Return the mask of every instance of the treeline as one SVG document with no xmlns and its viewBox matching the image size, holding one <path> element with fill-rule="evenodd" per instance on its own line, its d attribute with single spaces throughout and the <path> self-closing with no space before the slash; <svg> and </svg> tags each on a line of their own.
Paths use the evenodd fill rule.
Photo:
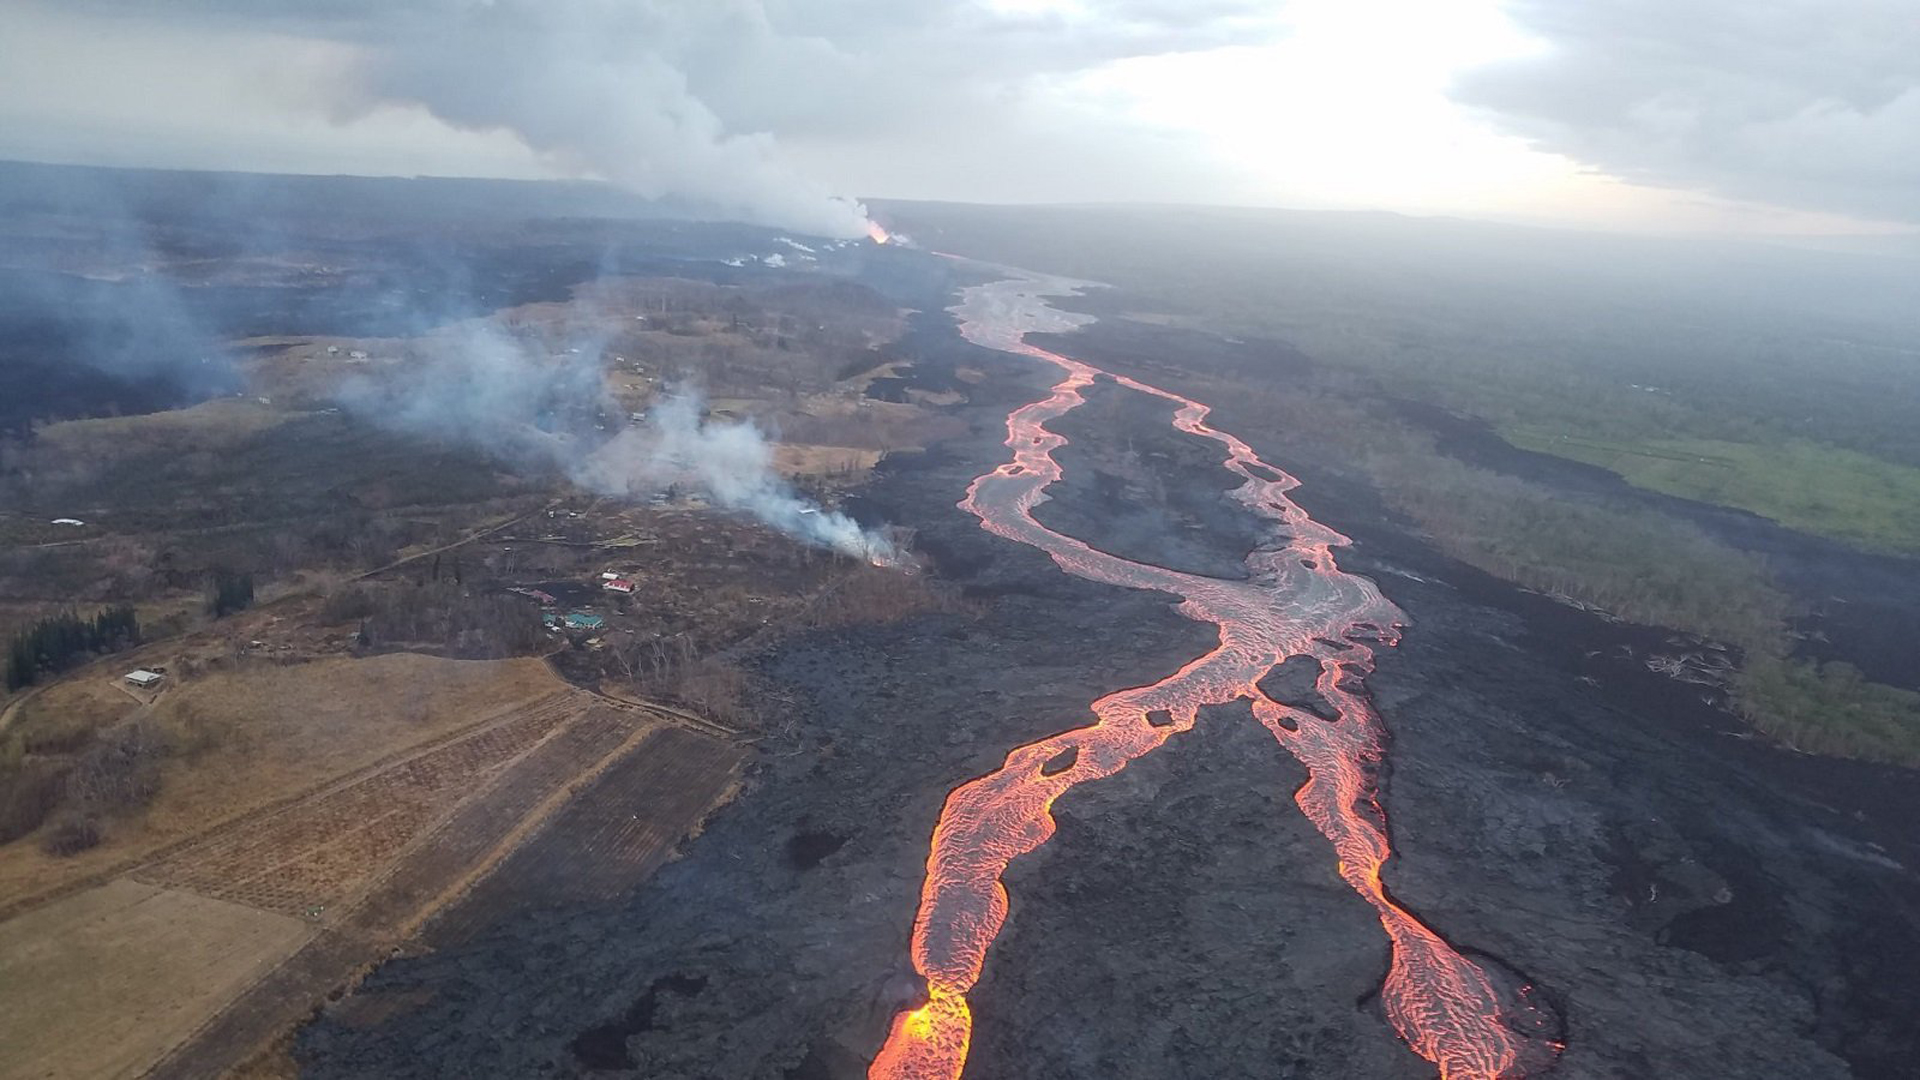
<svg viewBox="0 0 1920 1080">
<path fill-rule="evenodd" d="M 471 592 L 456 581 L 444 580 L 417 584 L 351 586 L 330 596 L 322 612 L 329 622 L 359 621 L 358 645 L 374 652 L 422 646 L 459 659 L 491 659 L 540 652 L 548 643 L 537 607 L 523 598 L 494 592 Z"/>
<path fill-rule="evenodd" d="M 834 575 L 810 599 L 794 620 L 798 625 L 809 628 L 829 628 L 890 623 L 924 612 L 963 610 L 965 603 L 950 589 L 926 574 L 910 574 L 860 563 Z"/>
<path fill-rule="evenodd" d="M 139 642 L 139 627 L 136 612 L 132 606 L 122 605 L 104 609 L 87 620 L 70 611 L 42 619 L 11 639 L 8 652 L 7 689 L 17 690 L 36 682 L 42 675 L 62 671 L 94 656 L 126 648 Z"/>
<path fill-rule="evenodd" d="M 1868 681 L 1852 666 L 1837 661 L 1823 664 L 1792 658 L 1785 628 L 1791 606 L 1759 559 L 1721 544 L 1690 525 L 1641 508 L 1574 499 L 1530 483 L 1476 469 L 1447 457 L 1405 458 L 1382 482 L 1390 503 L 1410 514 L 1448 553 L 1510 581 L 1587 603 L 1634 622 L 1674 628 L 1740 646 L 1744 659 L 1731 687 L 1734 709 L 1760 733 L 1807 752 L 1910 765 L 1920 764 L 1920 694 Z"/>
<path fill-rule="evenodd" d="M 1908 765 L 1920 764 L 1920 693 L 1867 681 L 1854 666 L 1836 661 L 1819 664 L 1802 660 L 1752 657 L 1736 678 L 1737 706 L 1742 716 L 1762 733 L 1803 751 Z"/>
<path fill-rule="evenodd" d="M 1590 604 L 1633 622 L 1674 628 L 1738 645 L 1750 653 L 1780 652 L 1789 604 L 1759 559 L 1719 543 L 1693 526 L 1632 505 L 1587 501 L 1525 481 L 1478 469 L 1446 456 L 1400 457 L 1376 476 L 1390 504 L 1414 518 L 1449 555 L 1520 585 Z"/>
</svg>

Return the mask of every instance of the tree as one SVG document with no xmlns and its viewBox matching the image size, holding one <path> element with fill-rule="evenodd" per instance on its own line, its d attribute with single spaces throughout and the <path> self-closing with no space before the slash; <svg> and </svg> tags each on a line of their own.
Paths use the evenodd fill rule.
<svg viewBox="0 0 1920 1080">
<path fill-rule="evenodd" d="M 250 606 L 255 596 L 253 576 L 249 573 L 236 573 L 222 570 L 214 573 L 207 586 L 207 611 L 217 618 Z"/>
<path fill-rule="evenodd" d="M 42 672 L 63 670 L 84 657 L 129 647 L 139 641 L 139 629 L 136 611 L 129 605 L 120 605 L 103 609 L 85 621 L 70 610 L 42 619 L 14 637 L 8 645 L 7 688 L 15 690 L 34 683 Z"/>
</svg>

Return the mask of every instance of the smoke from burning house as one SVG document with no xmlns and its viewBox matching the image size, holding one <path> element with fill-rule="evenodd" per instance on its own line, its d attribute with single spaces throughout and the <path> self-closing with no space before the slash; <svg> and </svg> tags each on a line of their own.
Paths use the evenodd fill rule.
<svg viewBox="0 0 1920 1080">
<path fill-rule="evenodd" d="M 584 489 L 603 495 L 644 497 L 674 486 L 693 486 L 720 507 L 745 513 L 791 536 L 867 561 L 885 563 L 896 557 L 891 541 L 836 511 L 826 511 L 801 495 L 772 467 L 772 448 L 765 434 L 752 422 L 708 419 L 696 394 L 683 391 L 656 405 L 644 422 L 607 431 L 625 412 L 605 391 L 600 349 L 585 347 L 542 361 L 489 323 L 464 323 L 432 359 L 410 365 L 384 381 L 362 376 L 347 381 L 338 397 L 358 416 L 389 429 L 467 446 L 519 468 L 557 472 Z"/>
</svg>

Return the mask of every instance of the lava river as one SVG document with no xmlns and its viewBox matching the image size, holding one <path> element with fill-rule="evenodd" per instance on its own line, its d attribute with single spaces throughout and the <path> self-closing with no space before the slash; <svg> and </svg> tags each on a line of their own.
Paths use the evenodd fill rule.
<svg viewBox="0 0 1920 1080">
<path fill-rule="evenodd" d="M 912 960 L 928 986 L 926 1004 L 897 1015 L 868 1075 L 875 1080 L 958 1080 L 965 1065 L 972 1028 L 967 996 L 1008 913 L 1008 896 L 1000 878 L 1011 860 L 1042 845 L 1054 831 L 1053 800 L 1078 784 L 1112 775 L 1194 724 L 1200 708 L 1246 698 L 1260 721 L 1309 773 L 1295 801 L 1332 846 L 1340 877 L 1376 911 L 1392 954 L 1381 997 L 1387 1018 L 1407 1043 L 1448 1078 L 1512 1078 L 1551 1064 L 1559 1045 L 1536 1034 L 1546 1025 L 1522 985 L 1461 955 L 1389 896 L 1380 877 L 1391 850 L 1373 776 L 1383 750 L 1383 730 L 1360 681 L 1372 668 L 1374 644 L 1393 645 L 1406 618 L 1366 579 L 1341 572 L 1332 553 L 1348 539 L 1311 519 L 1286 495 L 1298 482 L 1260 459 L 1243 441 L 1208 426 L 1206 405 L 1029 345 L 1027 332 L 1070 329 L 1091 320 L 1053 310 L 1044 297 L 1073 291 L 1073 283 L 1025 275 L 966 290 L 956 309 L 964 336 L 976 344 L 1045 361 L 1064 373 L 1048 397 L 1013 411 L 1006 425 L 1014 460 L 975 480 L 961 504 L 992 533 L 1045 551 L 1065 572 L 1098 582 L 1174 595 L 1184 617 L 1218 626 L 1219 645 L 1158 682 L 1106 695 L 1092 703 L 1092 723 L 1011 750 L 1001 768 L 951 791 L 935 829 L 912 940 Z M 1067 442 L 1045 425 L 1085 402 L 1080 390 L 1100 377 L 1173 403 L 1175 428 L 1220 443 L 1224 467 L 1244 480 L 1232 497 L 1274 524 L 1274 541 L 1248 556 L 1246 581 L 1212 579 L 1125 560 L 1044 528 L 1030 513 L 1062 473 L 1051 453 Z M 1333 722 L 1264 695 L 1256 683 L 1294 656 L 1318 662 L 1317 692 L 1339 717 Z"/>
</svg>

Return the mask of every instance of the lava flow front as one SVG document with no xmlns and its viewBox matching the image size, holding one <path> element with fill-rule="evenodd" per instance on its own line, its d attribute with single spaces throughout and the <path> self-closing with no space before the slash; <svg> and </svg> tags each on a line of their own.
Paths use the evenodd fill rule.
<svg viewBox="0 0 1920 1080">
<path fill-rule="evenodd" d="M 1257 718 L 1309 772 L 1295 802 L 1335 849 L 1340 876 L 1375 909 L 1391 945 L 1391 963 L 1381 994 L 1388 1019 L 1410 1046 L 1448 1078 L 1512 1078 L 1551 1064 L 1559 1045 L 1531 1034 L 1545 1025 L 1521 990 L 1505 991 L 1496 975 L 1468 960 L 1388 896 L 1379 875 L 1391 852 L 1373 774 L 1383 749 L 1382 728 L 1359 681 L 1373 669 L 1372 643 L 1394 644 L 1405 618 L 1368 580 L 1339 571 L 1331 552 L 1348 539 L 1311 519 L 1285 494 L 1298 483 L 1236 438 L 1208 427 L 1206 405 L 1025 344 L 1030 331 L 1070 329 L 1089 320 L 1052 309 L 1043 297 L 1071 291 L 1072 284 L 1025 277 L 968 289 L 957 309 L 963 334 L 976 344 L 1043 360 L 1065 372 L 1049 397 L 1016 410 L 1007 418 L 1012 461 L 975 480 L 962 503 L 990 532 L 1046 551 L 1062 570 L 1093 581 L 1177 595 L 1181 614 L 1219 627 L 1219 645 L 1159 682 L 1110 694 L 1092 703 L 1093 723 L 1012 750 L 1001 769 L 954 789 L 935 828 L 912 943 L 914 965 L 927 981 L 927 1003 L 898 1015 L 868 1074 L 875 1080 L 957 1080 L 965 1064 L 972 1028 L 967 998 L 1009 910 L 1002 876 L 1011 860 L 1038 847 L 1053 834 L 1052 802 L 1077 784 L 1111 775 L 1194 724 L 1200 708 L 1246 698 Z M 1051 455 L 1067 441 L 1045 425 L 1085 402 L 1080 391 L 1101 377 L 1173 403 L 1175 428 L 1222 444 L 1225 468 L 1245 480 L 1233 496 L 1251 511 L 1275 523 L 1276 543 L 1249 556 L 1245 581 L 1216 580 L 1122 559 L 1040 526 L 1030 513 L 1062 471 Z M 1339 717 L 1335 722 L 1265 696 L 1256 683 L 1291 657 L 1312 657 L 1320 666 L 1316 690 Z"/>
</svg>

